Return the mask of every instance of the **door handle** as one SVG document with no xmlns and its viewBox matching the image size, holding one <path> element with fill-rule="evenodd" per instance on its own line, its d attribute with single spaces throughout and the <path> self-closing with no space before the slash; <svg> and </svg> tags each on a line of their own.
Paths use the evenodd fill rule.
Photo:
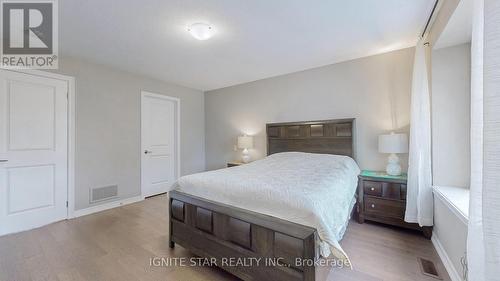
<svg viewBox="0 0 500 281">
<path fill-rule="evenodd" d="M 0 159 L 0 162 L 8 162 L 8 160 L 4 159 Z"/>
<path fill-rule="evenodd" d="M 144 154 L 148 154 L 152 153 L 152 151 L 146 150 L 145 149 Z"/>
</svg>

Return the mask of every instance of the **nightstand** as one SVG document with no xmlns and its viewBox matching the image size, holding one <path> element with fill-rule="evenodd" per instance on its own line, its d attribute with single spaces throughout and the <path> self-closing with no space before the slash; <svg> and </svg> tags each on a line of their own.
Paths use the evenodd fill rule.
<svg viewBox="0 0 500 281">
<path fill-rule="evenodd" d="M 404 219 L 406 208 L 407 176 L 405 173 L 400 176 L 392 176 L 388 175 L 384 172 L 369 171 L 363 170 L 359 176 L 358 191 L 358 202 L 357 206 L 358 218 L 358 223 L 364 223 L 365 220 L 368 220 L 421 231 L 426 238 L 430 239 L 432 234 L 432 227 L 421 227 L 417 224 L 411 223 L 406 223 Z"/>
<path fill-rule="evenodd" d="M 229 162 L 227 163 L 227 167 L 231 167 L 238 166 L 246 164 L 242 162 L 238 162 L 234 161 L 235 162 Z"/>
</svg>

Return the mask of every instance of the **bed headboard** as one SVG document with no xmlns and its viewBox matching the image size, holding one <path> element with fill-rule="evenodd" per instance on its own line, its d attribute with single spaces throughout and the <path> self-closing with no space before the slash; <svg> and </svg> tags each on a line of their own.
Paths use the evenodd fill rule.
<svg viewBox="0 0 500 281">
<path fill-rule="evenodd" d="M 275 153 L 292 151 L 344 155 L 353 157 L 353 127 L 355 119 L 341 119 L 317 121 L 290 122 L 286 123 L 274 123 L 266 124 L 267 140 L 267 156 Z"/>
</svg>

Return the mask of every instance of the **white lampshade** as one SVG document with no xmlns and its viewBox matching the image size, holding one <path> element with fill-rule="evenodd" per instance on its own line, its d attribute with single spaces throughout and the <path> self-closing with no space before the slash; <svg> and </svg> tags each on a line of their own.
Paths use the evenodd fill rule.
<svg viewBox="0 0 500 281">
<path fill-rule="evenodd" d="M 384 153 L 407 153 L 408 151 L 408 138 L 406 134 L 398 134 L 393 133 L 385 135 L 380 135 L 378 139 L 378 148 L 379 152 Z"/>
<path fill-rule="evenodd" d="M 246 136 L 239 136 L 238 139 L 238 148 L 243 149 L 248 149 L 253 148 L 253 137 L 244 135 Z"/>
</svg>

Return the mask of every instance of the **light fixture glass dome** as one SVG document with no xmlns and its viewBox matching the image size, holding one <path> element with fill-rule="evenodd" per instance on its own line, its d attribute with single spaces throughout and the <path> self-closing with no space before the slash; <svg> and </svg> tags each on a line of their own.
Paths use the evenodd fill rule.
<svg viewBox="0 0 500 281">
<path fill-rule="evenodd" d="M 194 23 L 188 27 L 188 30 L 193 37 L 199 40 L 206 40 L 212 37 L 213 33 L 213 28 L 209 24 L 203 23 Z"/>
</svg>

